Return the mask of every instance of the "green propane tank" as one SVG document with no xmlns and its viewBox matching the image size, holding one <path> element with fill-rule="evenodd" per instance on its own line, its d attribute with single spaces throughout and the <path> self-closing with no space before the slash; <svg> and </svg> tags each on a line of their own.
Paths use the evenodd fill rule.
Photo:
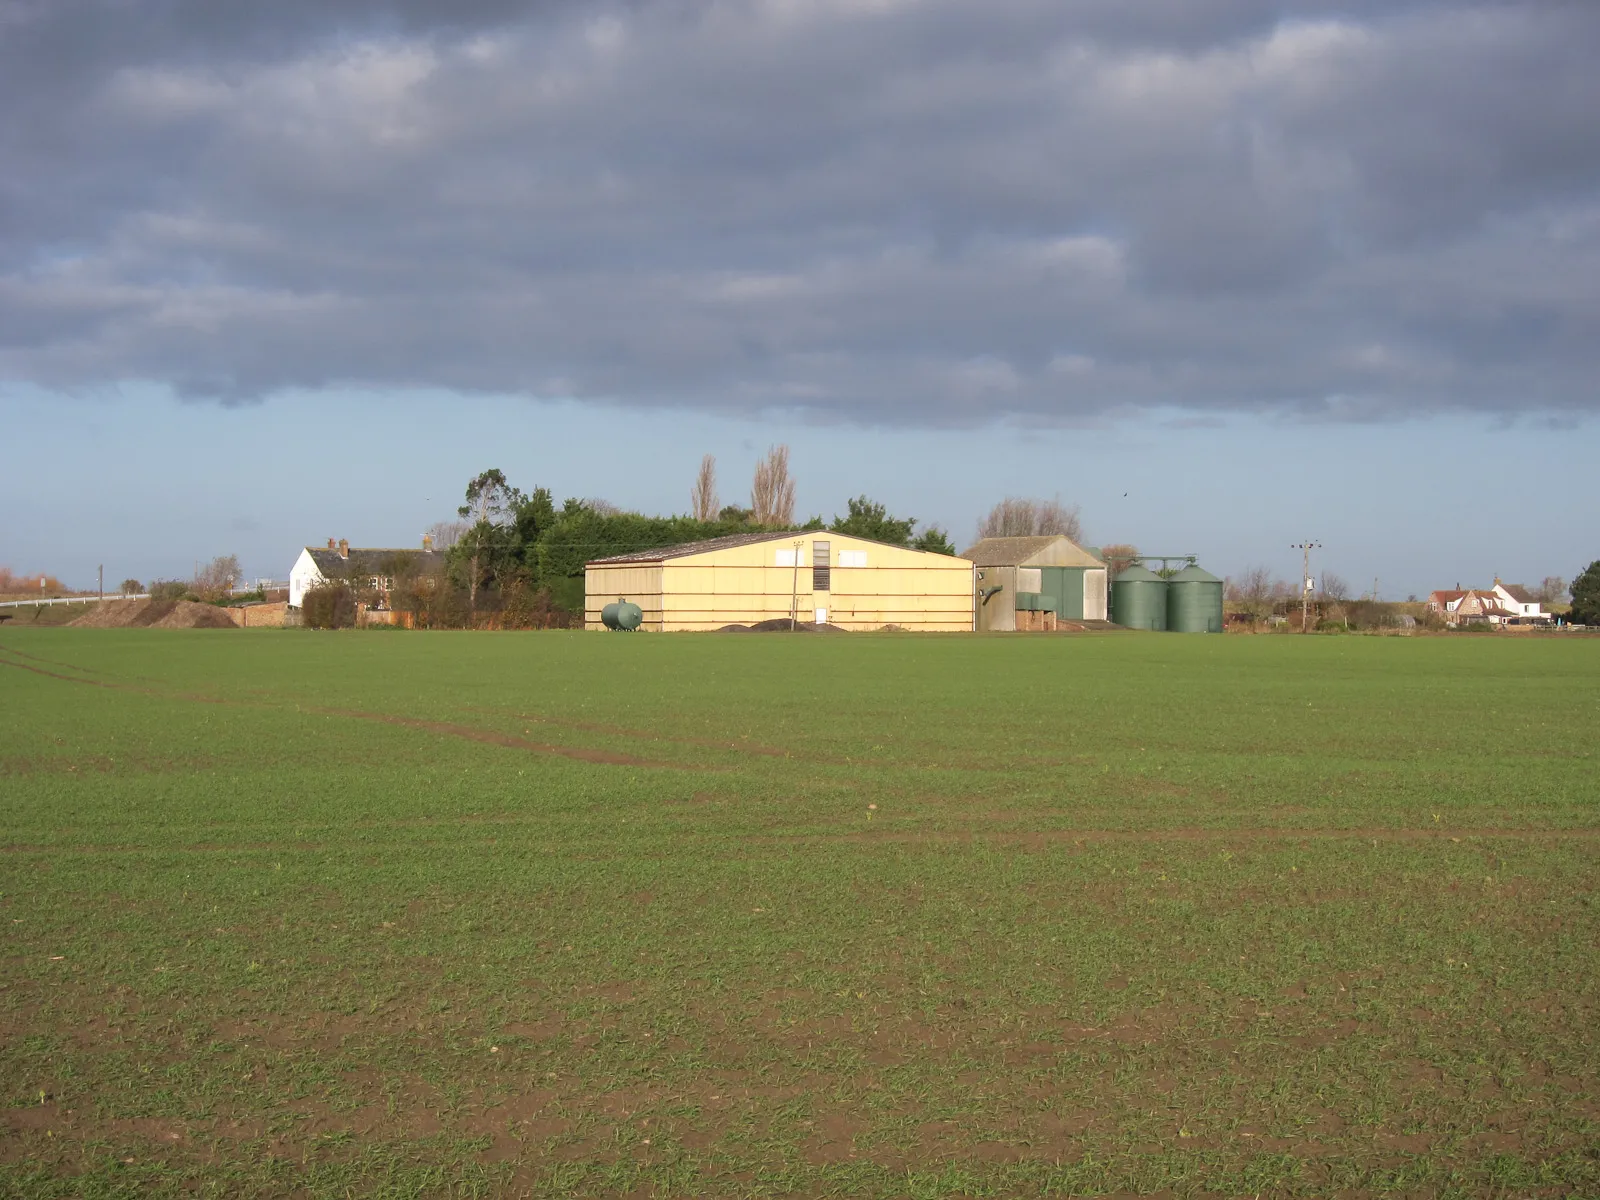
<svg viewBox="0 0 1600 1200">
<path fill-rule="evenodd" d="M 602 609 L 602 621 L 608 630 L 630 632 L 638 629 L 642 621 L 642 609 L 637 605 L 624 599 L 608 604 Z"/>
</svg>

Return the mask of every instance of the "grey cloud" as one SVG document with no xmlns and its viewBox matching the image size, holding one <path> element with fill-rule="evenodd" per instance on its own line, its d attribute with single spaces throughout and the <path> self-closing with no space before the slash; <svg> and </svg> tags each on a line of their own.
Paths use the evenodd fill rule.
<svg viewBox="0 0 1600 1200">
<path fill-rule="evenodd" d="M 435 387 L 724 410 L 801 409 L 821 419 L 949 424 L 1013 416 L 1075 422 L 1157 406 L 1371 420 L 1447 409 L 1564 417 L 1593 410 L 1600 340 L 1599 12 L 1592 5 L 1276 4 L 1260 0 L 1084 0 L 674 0 L 653 5 L 397 3 L 246 5 L 0 2 L 0 274 L 0 376 L 74 390 L 129 379 L 163 381 L 187 395 L 239 403 L 291 387 Z"/>
</svg>

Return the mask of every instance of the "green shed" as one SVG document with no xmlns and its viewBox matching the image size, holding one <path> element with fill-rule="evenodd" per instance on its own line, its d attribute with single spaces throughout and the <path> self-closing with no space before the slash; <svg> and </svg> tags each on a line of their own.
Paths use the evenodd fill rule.
<svg viewBox="0 0 1600 1200">
<path fill-rule="evenodd" d="M 1017 630 L 1017 613 L 1051 612 L 1064 621 L 1104 621 L 1107 615 L 1107 568 L 1105 562 L 1061 534 L 1036 536 L 982 539 L 961 556 L 974 563 L 976 627 L 981 630 Z"/>
</svg>

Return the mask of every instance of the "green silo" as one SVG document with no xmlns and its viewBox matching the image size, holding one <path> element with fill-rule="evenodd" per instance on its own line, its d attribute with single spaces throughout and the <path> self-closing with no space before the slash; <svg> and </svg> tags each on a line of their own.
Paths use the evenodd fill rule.
<svg viewBox="0 0 1600 1200">
<path fill-rule="evenodd" d="M 1111 586 L 1111 613 L 1113 622 L 1126 628 L 1159 631 L 1167 629 L 1167 581 L 1140 565 L 1134 564 L 1117 575 Z"/>
<path fill-rule="evenodd" d="M 1167 579 L 1167 627 L 1171 632 L 1218 633 L 1223 632 L 1224 610 L 1224 586 L 1221 580 L 1193 563 Z"/>
</svg>

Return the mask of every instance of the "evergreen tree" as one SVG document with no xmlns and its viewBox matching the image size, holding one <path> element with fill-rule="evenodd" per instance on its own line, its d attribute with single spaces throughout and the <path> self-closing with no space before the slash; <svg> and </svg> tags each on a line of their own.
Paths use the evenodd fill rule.
<svg viewBox="0 0 1600 1200">
<path fill-rule="evenodd" d="M 1570 619 L 1574 624 L 1600 625 L 1600 559 L 1589 565 L 1584 572 L 1575 579 L 1570 587 L 1571 604 Z"/>
</svg>

